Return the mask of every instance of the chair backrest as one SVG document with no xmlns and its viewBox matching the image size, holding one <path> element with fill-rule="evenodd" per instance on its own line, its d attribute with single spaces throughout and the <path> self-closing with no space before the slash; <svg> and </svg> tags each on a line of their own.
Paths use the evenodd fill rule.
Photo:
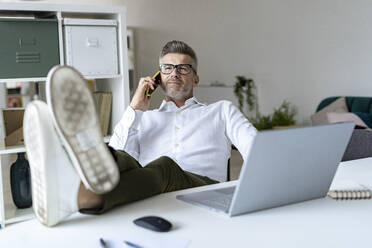
<svg viewBox="0 0 372 248">
<path fill-rule="evenodd" d="M 226 181 L 230 181 L 231 180 L 230 169 L 231 171 L 230 164 L 230 158 L 228 159 L 227 170 L 227 176 Z"/>
</svg>

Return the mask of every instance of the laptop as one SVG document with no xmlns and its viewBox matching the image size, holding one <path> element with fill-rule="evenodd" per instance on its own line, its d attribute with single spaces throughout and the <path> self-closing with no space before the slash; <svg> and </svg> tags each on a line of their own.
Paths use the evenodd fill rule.
<svg viewBox="0 0 372 248">
<path fill-rule="evenodd" d="M 244 161 L 240 176 L 236 186 L 178 195 L 176 198 L 185 202 L 204 207 L 233 216 L 241 214 L 290 204 L 313 199 L 325 197 L 327 193 L 343 155 L 354 128 L 354 122 L 347 122 L 327 125 L 303 127 L 294 129 L 263 131 L 257 133 L 248 157 Z"/>
</svg>

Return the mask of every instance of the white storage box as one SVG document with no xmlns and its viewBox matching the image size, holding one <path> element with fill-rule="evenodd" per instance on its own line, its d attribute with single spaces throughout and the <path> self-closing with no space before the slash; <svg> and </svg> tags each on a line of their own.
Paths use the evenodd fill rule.
<svg viewBox="0 0 372 248">
<path fill-rule="evenodd" d="M 118 74 L 118 56 L 117 33 L 117 20 L 84 19 L 66 18 L 63 20 L 64 30 L 66 60 L 66 64 L 74 67 L 80 71 L 85 76 L 110 76 Z"/>
</svg>

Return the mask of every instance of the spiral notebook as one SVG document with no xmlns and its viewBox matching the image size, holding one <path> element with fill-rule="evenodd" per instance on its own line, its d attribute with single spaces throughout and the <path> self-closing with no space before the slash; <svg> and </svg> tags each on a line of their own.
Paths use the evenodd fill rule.
<svg viewBox="0 0 372 248">
<path fill-rule="evenodd" d="M 327 196 L 335 200 L 354 200 L 371 199 L 372 197 L 372 192 L 370 189 L 363 185 L 351 180 L 343 180 L 332 184 Z"/>
</svg>

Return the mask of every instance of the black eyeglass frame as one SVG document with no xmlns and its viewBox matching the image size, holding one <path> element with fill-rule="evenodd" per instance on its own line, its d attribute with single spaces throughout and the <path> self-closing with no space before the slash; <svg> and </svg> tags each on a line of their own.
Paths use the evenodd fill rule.
<svg viewBox="0 0 372 248">
<path fill-rule="evenodd" d="M 170 74 L 176 69 L 177 72 L 181 74 L 182 75 L 187 75 L 191 73 L 191 71 L 188 73 L 184 74 L 180 72 L 179 72 L 178 67 L 181 66 L 185 66 L 185 65 L 190 67 L 195 74 L 196 74 L 196 72 L 192 65 L 190 64 L 176 64 L 178 65 L 170 64 L 160 64 L 159 68 L 161 72 L 162 73 L 168 75 Z M 168 73 L 164 73 L 162 70 L 162 66 L 171 66 L 174 68 Z"/>
</svg>

